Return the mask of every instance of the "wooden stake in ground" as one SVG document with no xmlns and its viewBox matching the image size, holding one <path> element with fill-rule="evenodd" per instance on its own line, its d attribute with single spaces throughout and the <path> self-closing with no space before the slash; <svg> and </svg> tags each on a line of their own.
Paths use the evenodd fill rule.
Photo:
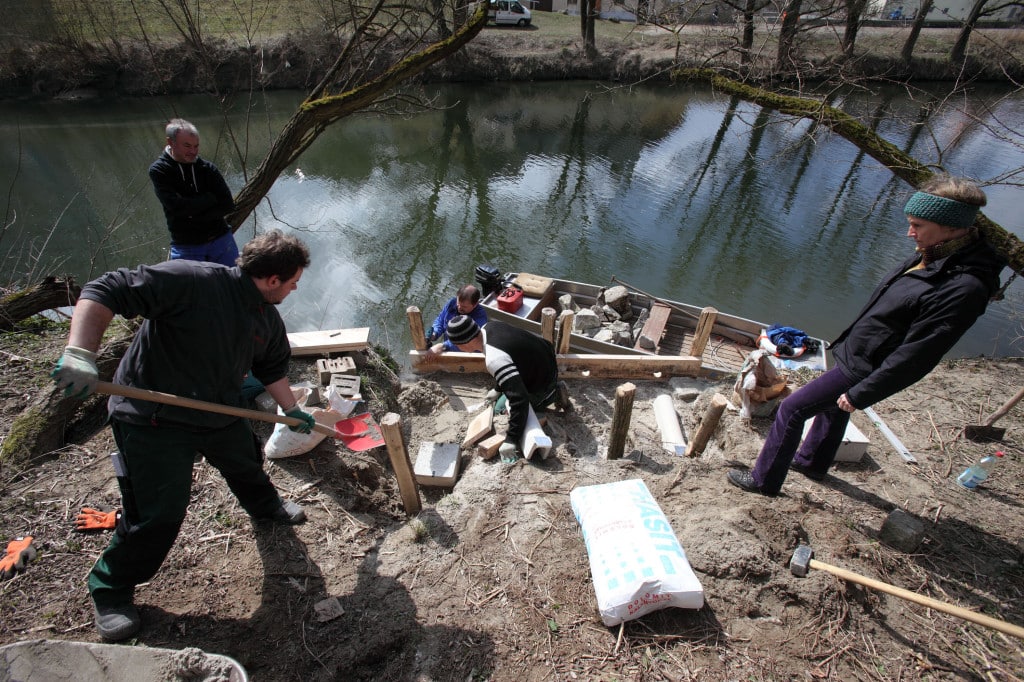
<svg viewBox="0 0 1024 682">
<path fill-rule="evenodd" d="M 395 413 L 387 413 L 383 418 L 380 423 L 390 461 L 395 472 L 405 511 L 409 515 L 413 515 L 419 512 L 422 507 L 418 485 L 413 474 L 413 470 L 401 430 L 401 417 Z"/>
<path fill-rule="evenodd" d="M 541 310 L 542 317 L 541 324 L 541 337 L 555 345 L 556 337 L 555 331 L 556 325 L 556 312 L 554 308 L 546 307 Z"/>
<path fill-rule="evenodd" d="M 564 310 L 561 314 L 558 320 L 558 339 L 557 352 L 560 354 L 568 353 L 571 343 L 571 334 L 574 321 L 574 313 L 570 310 Z"/>
<path fill-rule="evenodd" d="M 713 397 L 711 403 L 700 424 L 696 434 L 687 447 L 686 455 L 690 457 L 702 454 L 715 430 L 728 403 L 727 399 L 717 392 Z"/>
<path fill-rule="evenodd" d="M 622 457 L 631 419 L 631 415 L 636 389 L 635 385 L 627 382 L 619 386 L 616 390 L 616 397 L 614 407 L 607 459 L 617 459 Z"/>
<path fill-rule="evenodd" d="M 705 307 L 702 311 L 696 327 L 695 334 L 691 344 L 689 355 L 700 357 L 703 355 L 705 349 L 717 317 L 718 311 L 713 307 Z"/>
<path fill-rule="evenodd" d="M 406 309 L 414 348 L 419 351 L 423 351 L 427 350 L 427 346 L 424 328 L 420 309 L 416 306 L 410 306 Z"/>
</svg>

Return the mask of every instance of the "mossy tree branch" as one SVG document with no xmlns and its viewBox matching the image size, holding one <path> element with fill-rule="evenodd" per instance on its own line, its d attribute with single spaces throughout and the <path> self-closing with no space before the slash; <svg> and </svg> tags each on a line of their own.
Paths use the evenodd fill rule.
<svg viewBox="0 0 1024 682">
<path fill-rule="evenodd" d="M 486 5 L 479 2 L 471 20 L 446 39 L 433 43 L 416 53 L 396 63 L 378 76 L 336 95 L 327 94 L 327 86 L 340 71 L 349 51 L 345 50 L 327 75 L 292 116 L 253 175 L 235 199 L 236 211 L 227 218 L 236 231 L 268 192 L 283 170 L 297 159 L 328 126 L 349 115 L 365 109 L 391 94 L 394 88 L 423 72 L 428 68 L 454 54 L 479 33 L 486 23 Z M 368 30 L 367 22 L 360 30 Z"/>
<path fill-rule="evenodd" d="M 847 140 L 885 166 L 895 175 L 915 187 L 934 176 L 932 168 L 915 159 L 881 137 L 867 126 L 845 112 L 813 99 L 782 95 L 726 77 L 710 69 L 681 69 L 674 72 L 676 80 L 706 82 L 719 91 L 785 114 L 811 119 Z M 1010 268 L 1024 276 L 1024 242 L 980 213 L 975 223 L 995 249 L 1007 259 Z"/>
</svg>

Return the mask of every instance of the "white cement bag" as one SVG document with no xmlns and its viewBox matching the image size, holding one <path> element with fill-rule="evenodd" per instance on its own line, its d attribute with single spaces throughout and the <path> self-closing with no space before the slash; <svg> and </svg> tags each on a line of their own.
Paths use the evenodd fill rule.
<svg viewBox="0 0 1024 682">
<path fill-rule="evenodd" d="M 632 479 L 607 484 L 579 487 L 569 493 L 572 509 L 581 527 L 586 545 L 600 614 L 605 625 L 612 626 L 667 607 L 698 609 L 703 606 L 703 591 L 666 517 L 642 480 Z"/>
<path fill-rule="evenodd" d="M 286 424 L 276 424 L 273 432 L 264 447 L 265 456 L 269 459 L 283 458 L 295 456 L 308 452 L 317 446 L 326 436 L 322 433 L 316 431 L 306 434 L 292 431 Z M 315 408 L 308 411 L 318 423 L 333 428 L 337 422 L 343 418 L 338 412 L 328 409 Z M 278 414 L 283 415 L 279 408 Z"/>
</svg>

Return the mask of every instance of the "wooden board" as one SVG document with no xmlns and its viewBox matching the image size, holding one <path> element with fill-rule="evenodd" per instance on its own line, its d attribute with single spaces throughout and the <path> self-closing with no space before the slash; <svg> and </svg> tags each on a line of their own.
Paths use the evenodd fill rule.
<svg viewBox="0 0 1024 682">
<path fill-rule="evenodd" d="M 649 350 L 653 351 L 659 346 L 669 320 L 672 310 L 668 305 L 655 301 L 651 307 L 649 318 L 645 323 L 635 346 L 636 349 Z M 644 347 L 641 343 L 641 339 L 647 339 L 654 347 Z"/>
<path fill-rule="evenodd" d="M 481 439 L 489 435 L 493 432 L 493 409 L 487 404 L 482 412 L 472 419 L 467 429 L 466 435 L 461 447 L 468 447 L 474 444 Z"/>
<path fill-rule="evenodd" d="M 489 459 L 497 455 L 499 449 L 505 438 L 505 434 L 497 434 L 485 439 L 477 445 L 477 454 L 483 459 Z"/>
<path fill-rule="evenodd" d="M 365 350 L 368 346 L 369 327 L 359 328 L 287 333 L 292 355 L 297 357 L 324 354 L 332 352 L 357 351 Z"/>
</svg>

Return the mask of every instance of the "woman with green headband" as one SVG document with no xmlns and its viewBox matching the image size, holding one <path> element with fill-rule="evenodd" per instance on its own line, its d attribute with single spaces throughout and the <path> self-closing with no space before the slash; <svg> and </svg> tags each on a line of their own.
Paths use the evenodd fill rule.
<svg viewBox="0 0 1024 682">
<path fill-rule="evenodd" d="M 727 481 L 745 490 L 773 496 L 779 493 L 790 468 L 814 480 L 823 480 L 842 442 L 852 411 L 868 407 L 911 385 L 929 373 L 983 312 L 999 287 L 999 274 L 1006 263 L 979 234 L 974 222 L 980 208 L 986 204 L 985 192 L 968 179 L 937 175 L 911 196 L 904 209 L 909 225 L 907 235 L 916 243 L 916 252 L 883 279 L 853 323 L 830 346 L 836 366 L 793 393 L 780 404 L 775 420 L 752 470 L 729 469 Z M 813 418 L 812 424 L 801 446 L 805 421 Z"/>
</svg>

